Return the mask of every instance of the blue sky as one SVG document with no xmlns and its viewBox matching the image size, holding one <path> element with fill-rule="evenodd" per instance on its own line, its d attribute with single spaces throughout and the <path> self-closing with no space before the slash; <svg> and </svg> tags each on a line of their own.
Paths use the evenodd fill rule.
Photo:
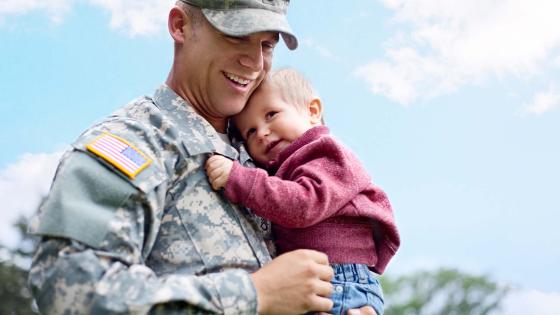
<svg viewBox="0 0 560 315">
<path fill-rule="evenodd" d="M 288 17 L 301 45 L 294 53 L 280 45 L 275 54 L 274 67 L 290 66 L 299 69 L 312 81 L 323 98 L 327 123 L 335 135 L 357 152 L 377 184 L 383 187 L 391 198 L 402 235 L 403 245 L 387 272 L 397 274 L 421 268 L 449 266 L 476 273 L 488 274 L 495 280 L 538 292 L 549 307 L 534 314 L 558 313 L 560 306 L 560 278 L 556 269 L 560 264 L 560 202 L 556 193 L 560 171 L 560 147 L 557 140 L 560 133 L 560 26 L 556 16 L 560 5 L 548 0 L 461 1 L 409 0 L 373 0 L 327 1 L 292 1 Z M 59 155 L 85 128 L 137 96 L 149 94 L 165 79 L 171 62 L 172 44 L 166 29 L 166 13 L 174 1 L 88 0 L 60 1 L 38 1 L 0 0 L 0 109 L 1 117 L 0 194 L 7 205 L 2 212 L 2 243 L 14 243 L 13 233 L 5 227 L 20 213 L 29 215 L 47 188 Z"/>
</svg>

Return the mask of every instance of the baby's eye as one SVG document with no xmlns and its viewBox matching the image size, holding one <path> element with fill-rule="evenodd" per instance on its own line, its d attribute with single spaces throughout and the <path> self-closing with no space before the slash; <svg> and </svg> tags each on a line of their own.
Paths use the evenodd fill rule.
<svg viewBox="0 0 560 315">
<path fill-rule="evenodd" d="M 248 139 L 251 135 L 255 133 L 256 129 L 254 128 L 250 128 L 246 133 L 246 138 Z"/>
<path fill-rule="evenodd" d="M 269 119 L 273 117 L 273 116 L 277 114 L 277 112 L 275 111 L 271 111 L 267 113 L 266 112 L 265 119 Z"/>
</svg>

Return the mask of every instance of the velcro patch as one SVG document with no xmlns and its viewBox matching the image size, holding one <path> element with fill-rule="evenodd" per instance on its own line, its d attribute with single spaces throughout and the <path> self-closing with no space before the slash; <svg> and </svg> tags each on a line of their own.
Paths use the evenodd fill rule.
<svg viewBox="0 0 560 315">
<path fill-rule="evenodd" d="M 124 139 L 109 133 L 104 133 L 88 144 L 86 148 L 93 153 L 100 157 L 124 173 L 132 179 L 153 161 Z"/>
</svg>

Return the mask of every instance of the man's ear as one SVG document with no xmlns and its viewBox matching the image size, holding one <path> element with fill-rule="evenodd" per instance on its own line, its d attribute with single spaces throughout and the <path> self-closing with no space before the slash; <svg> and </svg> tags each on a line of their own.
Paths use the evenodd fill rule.
<svg viewBox="0 0 560 315">
<path fill-rule="evenodd" d="M 176 44 L 183 44 L 185 40 L 185 32 L 186 30 L 185 25 L 189 22 L 186 14 L 179 6 L 174 6 L 169 13 L 168 26 L 169 32 L 171 36 Z"/>
<path fill-rule="evenodd" d="M 308 107 L 308 111 L 310 119 L 311 124 L 315 126 L 320 125 L 322 125 L 322 104 L 320 99 L 318 98 L 314 98 L 309 102 Z"/>
</svg>

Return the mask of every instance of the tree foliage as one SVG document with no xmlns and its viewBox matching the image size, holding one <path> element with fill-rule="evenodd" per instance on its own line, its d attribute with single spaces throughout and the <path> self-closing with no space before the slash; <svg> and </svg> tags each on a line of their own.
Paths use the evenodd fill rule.
<svg viewBox="0 0 560 315">
<path fill-rule="evenodd" d="M 37 314 L 32 309 L 32 300 L 31 293 L 27 285 L 28 266 L 36 244 L 36 240 L 28 236 L 26 233 L 27 224 L 25 219 L 21 218 L 15 225 L 20 234 L 20 242 L 17 248 L 13 249 L 0 245 L 0 302 L 0 314 L 13 315 L 26 315 Z"/>
<path fill-rule="evenodd" d="M 421 271 L 395 278 L 383 276 L 381 280 L 387 303 L 385 315 L 463 315 L 482 315 L 491 314 L 499 309 L 501 301 L 508 291 L 507 287 L 500 286 L 484 276 L 476 276 L 464 273 L 454 269 L 443 268 L 435 271 Z"/>
<path fill-rule="evenodd" d="M 0 299 L 3 303 L 0 303 L 0 314 L 15 315 L 21 315 L 34 314 L 31 308 L 32 302 L 31 294 L 26 285 L 27 271 L 9 262 L 2 261 L 0 264 Z"/>
</svg>

